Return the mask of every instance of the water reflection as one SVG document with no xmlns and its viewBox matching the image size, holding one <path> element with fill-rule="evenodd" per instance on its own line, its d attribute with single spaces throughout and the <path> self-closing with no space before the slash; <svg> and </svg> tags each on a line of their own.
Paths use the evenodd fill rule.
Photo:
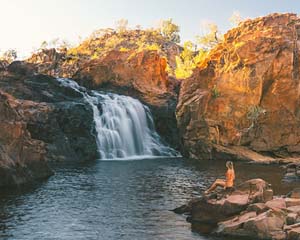
<svg viewBox="0 0 300 240">
<path fill-rule="evenodd" d="M 114 162 L 100 161 L 92 163 L 67 166 L 60 166 L 56 168 L 56 174 L 46 182 L 12 191 L 2 191 L 0 197 L 0 239 L 123 239 L 127 240 L 138 239 L 215 239 L 208 236 L 201 236 L 191 231 L 191 225 L 185 221 L 184 216 L 174 214 L 169 210 L 181 205 L 193 197 L 197 196 L 217 177 L 223 176 L 225 172 L 224 162 L 198 162 L 176 159 L 154 159 L 140 161 Z M 272 183 L 276 194 L 283 194 L 299 184 L 290 184 L 280 182 L 284 171 L 276 166 L 260 166 L 240 163 L 236 163 L 237 183 L 252 178 L 261 177 Z"/>
</svg>

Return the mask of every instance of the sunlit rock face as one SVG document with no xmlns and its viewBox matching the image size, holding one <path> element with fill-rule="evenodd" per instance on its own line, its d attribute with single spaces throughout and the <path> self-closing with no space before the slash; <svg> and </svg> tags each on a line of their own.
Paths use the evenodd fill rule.
<svg viewBox="0 0 300 240">
<path fill-rule="evenodd" d="M 169 82 L 166 71 L 165 71 L 167 63 L 165 58 L 161 57 L 156 51 L 143 51 L 137 53 L 133 51 L 127 52 L 111 51 L 105 56 L 86 63 L 77 73 L 77 74 L 73 77 L 83 85 L 93 88 L 101 87 L 105 88 L 105 84 L 134 90 L 140 93 L 143 93 L 146 100 L 150 92 L 153 97 L 157 97 L 161 94 L 171 93 L 168 88 Z"/>
<path fill-rule="evenodd" d="M 241 149 L 251 150 L 258 152 L 282 157 L 296 155 L 300 153 L 300 108 L 299 104 L 300 86 L 300 19 L 294 14 L 273 14 L 268 16 L 242 22 L 239 26 L 227 32 L 224 37 L 224 41 L 215 47 L 207 57 L 195 70 L 191 78 L 182 82 L 177 110 L 177 118 L 184 147 L 185 153 L 191 157 L 196 158 L 200 157 L 205 158 L 221 157 L 225 151 L 227 156 L 238 156 L 239 158 L 252 158 L 249 154 L 245 157 Z M 252 159 L 258 158 L 256 154 Z"/>
</svg>

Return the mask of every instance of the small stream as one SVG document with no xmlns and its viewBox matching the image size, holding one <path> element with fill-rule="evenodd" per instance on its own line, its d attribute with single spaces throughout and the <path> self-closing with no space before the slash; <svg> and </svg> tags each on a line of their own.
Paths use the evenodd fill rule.
<svg viewBox="0 0 300 240">
<path fill-rule="evenodd" d="M 202 190 L 206 188 L 215 178 L 224 175 L 225 168 L 224 162 L 202 161 L 194 161 L 182 159 L 165 159 L 149 159 L 134 161 L 103 161 L 99 160 L 92 163 L 83 163 L 54 166 L 56 173 L 45 182 L 9 191 L 2 191 L 0 195 L 0 238 L 14 240 L 53 239 L 74 240 L 78 239 L 147 240 L 165 239 L 196 240 L 212 240 L 217 238 L 200 235 L 191 231 L 191 225 L 185 221 L 185 217 L 174 213 L 170 210 L 185 203 L 193 197 L 200 195 Z M 254 165 L 243 163 L 236 163 L 237 183 L 252 178 L 260 177 L 272 183 L 275 193 L 284 194 L 300 184 L 290 184 L 282 183 L 283 169 L 277 166 Z"/>
</svg>

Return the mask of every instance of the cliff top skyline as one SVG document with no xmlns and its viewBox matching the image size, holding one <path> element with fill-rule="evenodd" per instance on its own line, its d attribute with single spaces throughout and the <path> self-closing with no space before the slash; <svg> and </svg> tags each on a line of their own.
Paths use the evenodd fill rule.
<svg viewBox="0 0 300 240">
<path fill-rule="evenodd" d="M 128 19 L 128 28 L 134 28 L 137 24 L 144 28 L 156 27 L 160 20 L 172 18 L 174 22 L 180 26 L 181 41 L 192 40 L 203 31 L 203 23 L 212 22 L 217 24 L 223 33 L 232 27 L 229 20 L 233 13 L 237 13 L 244 18 L 252 18 L 269 14 L 275 12 L 289 12 L 300 13 L 300 3 L 292 0 L 282 1 L 278 0 L 270 1 L 261 1 L 257 0 L 251 1 L 251 5 L 248 1 L 227 0 L 229 1 L 211 0 L 165 1 L 154 0 L 150 1 L 129 0 L 125 1 L 119 0 L 107 1 L 91 0 L 87 1 L 81 0 L 66 0 L 62 1 L 56 0 L 49 1 L 29 0 L 24 1 L 20 0 L 13 0 L 9 1 L 0 0 L 1 5 L 0 24 L 3 33 L 0 40 L 0 54 L 9 49 L 16 49 L 19 57 L 29 56 L 32 51 L 40 46 L 42 41 L 50 41 L 56 38 L 64 39 L 74 44 L 78 43 L 80 37 L 85 38 L 95 30 L 101 28 L 115 27 L 115 23 L 120 19 Z"/>
</svg>

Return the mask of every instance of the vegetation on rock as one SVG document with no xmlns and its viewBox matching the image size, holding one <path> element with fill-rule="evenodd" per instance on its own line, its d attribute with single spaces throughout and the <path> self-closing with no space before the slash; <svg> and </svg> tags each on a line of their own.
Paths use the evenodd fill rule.
<svg viewBox="0 0 300 240">
<path fill-rule="evenodd" d="M 167 19 L 169 20 L 163 20 L 161 23 L 160 31 L 163 36 L 168 40 L 173 42 L 178 43 L 180 42 L 180 36 L 179 34 L 180 30 L 179 26 L 174 23 L 172 19 Z"/>
</svg>

